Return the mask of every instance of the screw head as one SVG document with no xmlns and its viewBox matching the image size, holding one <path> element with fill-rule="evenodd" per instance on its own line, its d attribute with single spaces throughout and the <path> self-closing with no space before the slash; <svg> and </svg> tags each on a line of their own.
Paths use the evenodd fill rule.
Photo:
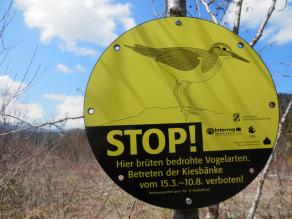
<svg viewBox="0 0 292 219">
<path fill-rule="evenodd" d="M 122 47 L 118 44 L 116 44 L 115 46 L 114 44 L 114 49 L 115 51 L 119 51 L 121 48 Z"/>
<path fill-rule="evenodd" d="M 89 108 L 88 110 L 88 114 L 91 115 L 95 113 L 95 110 L 93 108 Z"/>
<path fill-rule="evenodd" d="M 191 205 L 192 203 L 192 199 L 188 197 L 187 199 L 186 197 L 186 203 L 187 205 Z"/>
<path fill-rule="evenodd" d="M 275 102 L 271 101 L 270 103 L 269 101 L 269 107 L 271 108 L 275 108 L 276 105 Z"/>
<path fill-rule="evenodd" d="M 244 44 L 241 42 L 239 42 L 237 46 L 239 47 L 237 48 L 244 48 Z"/>
<path fill-rule="evenodd" d="M 179 20 L 176 20 L 175 24 L 178 26 L 182 25 L 182 21 L 178 19 Z"/>
<path fill-rule="evenodd" d="M 118 175 L 118 179 L 119 181 L 123 181 L 124 179 L 124 175 Z"/>
</svg>

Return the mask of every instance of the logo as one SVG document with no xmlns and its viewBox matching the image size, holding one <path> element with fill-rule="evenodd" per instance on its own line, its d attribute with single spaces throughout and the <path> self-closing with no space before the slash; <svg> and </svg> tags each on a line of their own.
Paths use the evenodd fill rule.
<svg viewBox="0 0 292 219">
<path fill-rule="evenodd" d="M 266 145 L 270 145 L 271 144 L 271 140 L 267 137 L 263 140 L 263 144 Z"/>
<path fill-rule="evenodd" d="M 248 131 L 250 134 L 254 134 L 256 131 L 256 129 L 252 126 L 251 125 L 248 129 Z"/>
<path fill-rule="evenodd" d="M 214 134 L 214 129 L 212 128 L 208 128 L 207 130 L 207 134 L 212 135 Z"/>
<path fill-rule="evenodd" d="M 240 120 L 240 114 L 238 113 L 234 113 L 233 116 L 233 121 L 235 122 L 239 122 Z"/>
<path fill-rule="evenodd" d="M 208 128 L 206 131 L 208 135 L 215 135 L 213 134 L 218 135 L 237 135 L 241 134 L 242 129 L 240 128 L 242 127 L 234 127 L 230 128 Z"/>
</svg>

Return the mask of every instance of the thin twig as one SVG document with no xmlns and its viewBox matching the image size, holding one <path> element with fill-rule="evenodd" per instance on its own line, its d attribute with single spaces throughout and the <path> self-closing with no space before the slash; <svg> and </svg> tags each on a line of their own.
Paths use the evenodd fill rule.
<svg viewBox="0 0 292 219">
<path fill-rule="evenodd" d="M 32 77 L 27 84 L 25 82 L 27 78 L 33 63 L 37 53 L 37 47 L 36 47 L 31 58 L 22 78 L 21 81 L 15 91 L 12 94 L 10 89 L 14 89 L 13 88 L 12 86 L 3 92 L 5 92 L 7 93 L 7 97 L 1 102 L 3 102 L 0 110 L 0 114 L 3 114 L 6 109 L 11 102 L 29 90 L 38 79 L 39 73 L 41 69 L 41 65 L 38 66 L 35 72 Z M 44 72 L 46 69 L 45 67 Z"/>
<path fill-rule="evenodd" d="M 196 8 L 198 12 L 198 17 L 201 18 L 200 6 L 198 0 L 195 0 Z"/>
<path fill-rule="evenodd" d="M 275 9 L 275 7 L 277 0 L 272 0 L 270 8 L 269 7 L 267 15 L 265 19 L 260 26 L 256 34 L 252 40 L 249 44 L 251 47 L 255 46 L 255 45 L 262 36 L 263 34 L 263 32 L 272 14 Z"/>
<path fill-rule="evenodd" d="M 218 21 L 216 17 L 212 11 L 210 9 L 208 3 L 204 0 L 200 0 L 203 5 L 204 5 L 205 9 L 211 18 L 214 23 L 218 24 Z"/>
<path fill-rule="evenodd" d="M 25 124 L 29 126 L 34 126 L 32 124 L 16 116 L 12 115 L 1 115 L 2 117 L 6 117 L 11 118 L 18 121 L 22 123 L 22 125 Z"/>
<path fill-rule="evenodd" d="M 104 202 L 103 203 L 103 204 L 98 213 L 96 218 L 100 218 L 99 217 L 104 209 L 107 202 L 111 194 L 111 193 L 113 190 L 115 186 L 115 183 L 113 182 L 112 186 L 108 194 L 107 195 L 107 196 Z"/>
<path fill-rule="evenodd" d="M 222 2 L 225 2 L 220 5 L 222 5 L 220 9 L 222 12 L 221 19 L 220 17 L 219 23 L 221 23 L 226 14 L 229 7 L 229 4 L 233 3 L 232 0 L 226 0 Z"/>
<path fill-rule="evenodd" d="M 277 147 L 278 145 L 279 140 L 282 133 L 282 128 L 285 121 L 287 117 L 289 111 L 292 105 L 292 101 L 290 101 L 281 119 L 279 126 L 279 128 L 276 140 L 275 145 L 271 154 L 271 155 L 268 160 L 266 165 L 261 174 L 256 191 L 256 193 L 252 202 L 252 204 L 247 214 L 247 219 L 253 219 L 262 193 L 263 184 L 264 184 L 266 178 L 271 164 Z"/>
<path fill-rule="evenodd" d="M 238 34 L 239 30 L 240 24 L 241 13 L 243 0 L 237 0 L 236 4 L 235 15 L 233 30 L 233 33 Z"/>
<path fill-rule="evenodd" d="M 113 202 L 113 205 L 117 213 L 119 218 L 122 219 L 122 216 L 115 202 Z"/>
<path fill-rule="evenodd" d="M 286 63 L 282 62 L 278 64 L 283 65 L 290 67 L 292 67 L 292 63 Z"/>
<path fill-rule="evenodd" d="M 216 0 L 211 0 L 208 2 L 208 6 L 209 5 L 213 4 Z"/>
<path fill-rule="evenodd" d="M 131 211 L 128 218 L 131 219 L 132 215 L 134 211 L 134 209 L 138 201 L 139 200 L 135 199 L 132 206 Z"/>
<path fill-rule="evenodd" d="M 11 134 L 15 134 L 19 132 L 26 131 L 32 129 L 36 129 L 47 126 L 54 126 L 58 123 L 60 123 L 70 120 L 75 120 L 84 118 L 83 116 L 80 116 L 76 117 L 67 117 L 56 121 L 48 122 L 38 125 L 34 125 L 24 128 L 11 131 L 10 132 L 0 133 L 0 136 L 11 135 Z"/>
<path fill-rule="evenodd" d="M 280 12 L 285 10 L 288 4 L 288 0 L 285 0 L 285 3 L 283 7 L 277 10 L 277 12 Z"/>
</svg>

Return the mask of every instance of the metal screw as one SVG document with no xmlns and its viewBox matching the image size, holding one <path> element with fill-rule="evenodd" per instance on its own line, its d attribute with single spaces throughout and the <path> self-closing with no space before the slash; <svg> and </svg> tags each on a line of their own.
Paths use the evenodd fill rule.
<svg viewBox="0 0 292 219">
<path fill-rule="evenodd" d="M 89 108 L 88 110 L 88 114 L 92 115 L 93 113 L 94 115 L 95 111 L 93 108 Z"/>
<path fill-rule="evenodd" d="M 250 168 L 249 171 L 251 174 L 255 173 L 255 169 L 254 168 Z"/>
<path fill-rule="evenodd" d="M 178 26 L 182 25 L 182 21 L 178 19 L 179 20 L 176 20 L 175 24 Z"/>
<path fill-rule="evenodd" d="M 269 101 L 269 107 L 271 108 L 275 108 L 276 105 L 275 102 L 271 101 L 270 103 Z"/>
<path fill-rule="evenodd" d="M 124 180 L 124 176 L 123 175 L 119 175 L 118 178 L 119 181 L 123 181 Z"/>
<path fill-rule="evenodd" d="M 239 42 L 237 46 L 239 47 L 237 48 L 244 48 L 244 44 L 241 42 Z"/>
<path fill-rule="evenodd" d="M 121 46 L 117 44 L 115 46 L 114 44 L 114 49 L 115 51 L 119 51 L 121 48 Z"/>
<path fill-rule="evenodd" d="M 186 203 L 187 205 L 191 205 L 192 203 L 192 199 L 190 198 L 186 198 Z"/>
</svg>

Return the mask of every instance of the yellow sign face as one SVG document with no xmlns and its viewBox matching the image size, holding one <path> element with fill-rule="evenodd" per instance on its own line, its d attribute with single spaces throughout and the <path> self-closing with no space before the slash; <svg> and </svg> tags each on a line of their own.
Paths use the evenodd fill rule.
<svg viewBox="0 0 292 219">
<path fill-rule="evenodd" d="M 207 206 L 223 200 L 237 193 L 253 180 L 263 167 L 274 145 L 278 128 L 278 102 L 274 84 L 266 67 L 254 50 L 238 36 L 223 28 L 207 21 L 191 18 L 166 18 L 145 23 L 132 29 L 121 36 L 108 47 L 93 69 L 86 91 L 84 109 L 85 123 L 90 143 L 99 162 L 114 181 L 131 194 L 149 203 L 164 207 L 175 208 L 189 208 Z M 206 194 L 219 197 L 208 198 Z M 182 199 L 182 204 L 178 204 L 178 199 Z M 225 187 L 230 192 L 224 192 Z M 233 185 L 234 189 L 229 188 Z"/>
</svg>

